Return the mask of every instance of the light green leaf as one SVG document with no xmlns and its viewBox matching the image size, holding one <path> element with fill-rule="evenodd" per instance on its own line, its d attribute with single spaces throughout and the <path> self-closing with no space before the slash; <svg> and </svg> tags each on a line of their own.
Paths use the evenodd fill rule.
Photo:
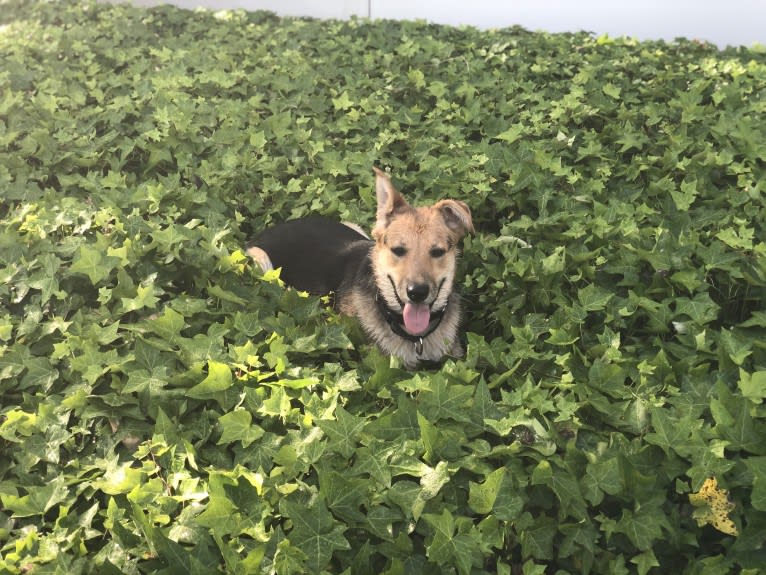
<svg viewBox="0 0 766 575">
<path fill-rule="evenodd" d="M 661 565 L 658 561 L 654 553 L 651 549 L 649 549 L 631 558 L 630 562 L 636 565 L 639 575 L 646 575 L 654 567 L 661 567 Z"/>
<path fill-rule="evenodd" d="M 417 496 L 412 508 L 412 514 L 415 519 L 419 519 L 427 501 L 433 499 L 450 480 L 447 462 L 441 461 L 433 468 L 429 468 L 427 472 L 421 477 L 420 481 L 421 489 Z"/>
<path fill-rule="evenodd" d="M 267 416 L 274 416 L 284 419 L 289 415 L 292 410 L 289 396 L 283 387 L 273 387 L 269 398 L 263 401 L 263 403 L 258 412 Z"/>
<path fill-rule="evenodd" d="M 715 237 L 722 241 L 730 247 L 736 249 L 740 249 L 751 250 L 753 247 L 753 240 L 754 230 L 751 228 L 741 228 L 738 230 L 728 227 L 717 233 Z"/>
<path fill-rule="evenodd" d="M 143 469 L 133 468 L 130 462 L 120 464 L 111 463 L 105 471 L 103 477 L 93 482 L 94 488 L 98 489 L 109 495 L 114 495 L 125 494 L 130 492 L 144 481 L 146 477 Z"/>
<path fill-rule="evenodd" d="M 617 100 L 620 99 L 621 89 L 613 83 L 609 82 L 603 85 L 602 90 L 605 94 L 612 98 Z"/>
<path fill-rule="evenodd" d="M 501 467 L 490 473 L 486 478 L 484 482 L 480 484 L 469 481 L 469 497 L 468 501 L 469 505 L 476 513 L 483 514 L 487 514 L 491 513 L 496 500 L 506 472 L 505 468 Z"/>
<path fill-rule="evenodd" d="M 94 286 L 103 280 L 107 278 L 120 262 L 120 258 L 106 255 L 99 249 L 86 244 L 79 247 L 70 267 L 70 272 L 75 273 L 81 273 L 87 275 L 91 282 Z"/>
<path fill-rule="evenodd" d="M 695 199 L 699 194 L 696 181 L 688 181 L 685 179 L 680 185 L 680 191 L 674 189 L 670 192 L 673 200 L 676 206 L 679 211 L 688 211 Z"/>
<path fill-rule="evenodd" d="M 613 292 L 599 288 L 592 283 L 584 288 L 578 290 L 578 299 L 583 307 L 587 311 L 598 311 L 603 310 L 614 296 Z"/>
<path fill-rule="evenodd" d="M 194 386 L 186 392 L 189 397 L 200 399 L 206 399 L 217 393 L 228 389 L 232 384 L 232 375 L 230 367 L 225 364 L 210 360 L 207 364 L 207 368 L 208 374 L 200 383 Z"/>
<path fill-rule="evenodd" d="M 153 393 L 157 392 L 167 385 L 168 381 L 167 368 L 164 366 L 158 366 L 150 371 L 143 369 L 132 370 L 128 375 L 128 380 L 122 390 L 123 393 L 142 393 L 144 392 Z"/>
<path fill-rule="evenodd" d="M 180 333 L 186 326 L 186 324 L 183 316 L 168 306 L 163 311 L 161 315 L 148 321 L 148 328 L 171 344 L 177 344 L 181 338 Z"/>
<path fill-rule="evenodd" d="M 439 432 L 436 426 L 432 423 L 418 411 L 417 415 L 421 438 L 425 451 L 424 458 L 426 462 L 430 462 L 433 460 L 435 451 L 438 447 L 439 443 Z"/>
<path fill-rule="evenodd" d="M 515 124 L 510 127 L 506 130 L 495 136 L 495 138 L 506 142 L 507 144 L 511 144 L 520 138 L 524 133 L 524 126 L 520 124 Z"/>
<path fill-rule="evenodd" d="M 0 494 L 3 507 L 11 511 L 12 515 L 19 518 L 43 515 L 57 505 L 65 501 L 69 496 L 69 491 L 66 479 L 63 475 L 59 475 L 51 481 L 43 485 L 23 487 L 27 494 L 22 496 L 7 494 Z"/>
<path fill-rule="evenodd" d="M 733 362 L 738 366 L 742 366 L 745 361 L 752 353 L 752 341 L 734 330 L 722 329 L 718 335 L 719 344 L 722 349 Z"/>
<path fill-rule="evenodd" d="M 740 368 L 740 378 L 738 384 L 743 396 L 749 399 L 759 405 L 766 397 L 766 371 L 757 371 L 751 374 Z"/>
<path fill-rule="evenodd" d="M 344 91 L 340 96 L 336 98 L 332 98 L 333 106 L 338 110 L 347 110 L 353 106 L 353 101 L 350 99 L 348 91 Z"/>
<path fill-rule="evenodd" d="M 129 312 L 139 310 L 145 308 L 154 309 L 159 300 L 156 296 L 158 292 L 153 285 L 148 285 L 146 286 L 140 285 L 136 288 L 137 292 L 135 297 L 129 298 L 125 297 L 121 298 L 122 305 L 125 312 Z"/>
<path fill-rule="evenodd" d="M 263 436 L 265 432 L 261 427 L 252 424 L 252 415 L 247 410 L 239 409 L 225 414 L 219 418 L 219 424 L 222 428 L 222 433 L 220 438 L 217 443 L 219 445 L 240 441 L 243 447 L 247 448 L 250 444 Z"/>
<path fill-rule="evenodd" d="M 216 533 L 220 535 L 235 534 L 239 533 L 243 525 L 243 521 L 235 504 L 227 497 L 222 494 L 211 494 L 204 511 L 196 517 L 195 521 L 200 525 L 211 529 Z"/>
</svg>

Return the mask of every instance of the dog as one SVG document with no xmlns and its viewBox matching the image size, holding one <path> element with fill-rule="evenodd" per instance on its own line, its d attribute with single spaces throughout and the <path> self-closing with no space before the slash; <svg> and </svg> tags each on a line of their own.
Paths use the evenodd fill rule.
<svg viewBox="0 0 766 575">
<path fill-rule="evenodd" d="M 357 317 L 365 333 L 386 354 L 400 358 L 405 367 L 411 369 L 424 362 L 438 362 L 446 356 L 461 357 L 463 352 L 458 333 L 461 315 L 460 299 L 453 287 L 460 242 L 465 235 L 474 231 L 470 209 L 462 200 L 443 199 L 430 206 L 412 207 L 395 187 L 386 173 L 374 167 L 377 203 L 376 220 L 370 238 L 357 226 L 321 217 L 307 217 L 285 222 L 266 229 L 247 245 L 247 254 L 265 271 L 281 267 L 280 277 L 287 285 L 314 294 L 335 293 L 335 308 L 341 313 Z"/>
</svg>

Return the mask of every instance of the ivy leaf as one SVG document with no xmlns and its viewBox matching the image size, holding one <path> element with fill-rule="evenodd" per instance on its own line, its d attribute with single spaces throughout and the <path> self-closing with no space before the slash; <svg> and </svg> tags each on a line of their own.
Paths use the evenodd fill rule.
<svg viewBox="0 0 766 575">
<path fill-rule="evenodd" d="M 751 250 L 753 247 L 753 240 L 754 230 L 751 228 L 741 228 L 736 229 L 729 227 L 727 227 L 716 234 L 716 237 L 730 247 L 734 249 L 738 249 Z"/>
<path fill-rule="evenodd" d="M 362 505 L 368 501 L 369 481 L 357 478 L 348 478 L 336 472 L 323 475 L 320 483 L 322 487 L 320 491 L 330 509 L 336 515 L 349 523 L 354 522 L 363 523 L 367 520 L 361 510 Z"/>
<path fill-rule="evenodd" d="M 19 385 L 20 389 L 36 388 L 46 393 L 56 381 L 60 375 L 58 370 L 54 368 L 49 360 L 43 357 L 36 357 L 29 360 L 25 363 L 26 371 Z"/>
<path fill-rule="evenodd" d="M 603 310 L 614 295 L 612 292 L 599 288 L 592 284 L 578 291 L 578 299 L 585 310 L 590 312 Z"/>
<path fill-rule="evenodd" d="M 354 416 L 341 407 L 337 407 L 335 414 L 337 419 L 334 421 L 319 420 L 317 423 L 322 430 L 328 437 L 329 442 L 327 448 L 332 451 L 336 451 L 345 457 L 350 457 L 356 449 L 358 438 L 367 421 L 363 418 Z"/>
<path fill-rule="evenodd" d="M 171 308 L 167 307 L 163 311 L 161 315 L 148 321 L 147 323 L 148 329 L 158 335 L 171 344 L 178 344 L 181 339 L 180 331 L 187 327 L 183 316 Z"/>
<path fill-rule="evenodd" d="M 168 384 L 168 372 L 166 366 L 158 366 L 150 371 L 143 369 L 134 370 L 129 373 L 127 382 L 122 389 L 123 393 L 156 393 Z"/>
<path fill-rule="evenodd" d="M 200 525 L 211 529 L 218 534 L 231 534 L 236 533 L 242 528 L 243 520 L 238 508 L 230 498 L 226 496 L 225 492 L 211 493 L 209 502 L 204 511 L 197 516 L 196 520 Z"/>
<path fill-rule="evenodd" d="M 203 399 L 209 398 L 219 393 L 228 389 L 233 384 L 231 368 L 226 364 L 210 360 L 207 364 L 207 376 L 198 384 L 194 386 L 187 391 L 187 395 L 192 398 Z"/>
<path fill-rule="evenodd" d="M 450 480 L 450 475 L 448 471 L 448 466 L 445 461 L 441 461 L 433 468 L 429 468 L 427 472 L 422 475 L 420 482 L 421 488 L 412 506 L 412 514 L 416 521 L 419 519 L 427 501 L 433 499 Z"/>
<path fill-rule="evenodd" d="M 612 98 L 616 100 L 620 100 L 621 88 L 610 82 L 608 82 L 602 87 L 602 91 L 607 95 Z"/>
<path fill-rule="evenodd" d="M 145 472 L 141 469 L 132 468 L 130 463 L 125 463 L 109 462 L 103 476 L 93 483 L 93 487 L 102 491 L 108 495 L 116 495 L 129 493 L 134 489 L 141 485 L 143 480 L 145 480 Z"/>
<path fill-rule="evenodd" d="M 556 521 L 552 518 L 547 516 L 542 516 L 523 529 L 520 535 L 522 550 L 522 555 L 525 559 L 531 557 L 542 561 L 553 559 L 553 541 L 558 530 Z"/>
<path fill-rule="evenodd" d="M 451 27 L 411 21 L 342 21 L 281 18 L 264 12 L 151 9 L 124 4 L 8 0 L 0 11 L 0 398 L 0 571 L 12 573 L 378 573 L 636 573 L 757 571 L 764 562 L 766 395 L 764 193 L 764 50 L 569 34 Z M 392 171 L 411 205 L 426 206 L 448 197 L 469 205 L 477 234 L 462 239 L 455 283 L 460 290 L 468 354 L 409 372 L 379 352 L 353 318 L 338 317 L 327 299 L 304 295 L 280 283 L 278 270 L 259 274 L 245 253 L 248 240 L 270 224 L 314 214 L 369 227 L 375 218 L 374 163 Z M 735 487 L 724 497 L 734 508 L 705 515 L 721 497 L 704 480 L 731 474 Z M 699 492 L 683 505 L 687 477 Z M 741 529 L 735 539 L 712 526 Z"/>
<path fill-rule="evenodd" d="M 524 131 L 524 126 L 520 124 L 517 124 L 510 127 L 506 130 L 495 136 L 496 139 L 501 140 L 507 143 L 507 144 L 511 144 L 517 140 L 523 135 Z"/>
<path fill-rule="evenodd" d="M 269 416 L 274 416 L 283 419 L 287 418 L 291 414 L 292 408 L 289 396 L 283 387 L 277 387 L 272 389 L 271 394 L 268 399 L 265 400 L 259 409 L 259 413 Z"/>
<path fill-rule="evenodd" d="M 585 517 L 587 506 L 580 490 L 579 484 L 569 471 L 558 466 L 554 467 L 547 461 L 541 461 L 537 466 L 534 471 L 531 478 L 532 484 L 538 484 L 547 485 L 555 494 L 559 500 L 561 505 L 561 513 L 570 513 L 576 518 L 581 519 Z"/>
<path fill-rule="evenodd" d="M 694 446 L 694 442 L 690 439 L 690 434 L 695 427 L 695 422 L 689 417 L 681 419 L 671 417 L 666 409 L 659 407 L 651 407 L 651 418 L 652 426 L 654 431 L 646 436 L 647 441 L 662 448 L 665 453 L 669 455 L 672 450 L 682 456 L 688 456 Z"/>
<path fill-rule="evenodd" d="M 27 347 L 23 345 L 14 345 L 8 350 L 4 349 L 2 355 L 0 355 L 0 381 L 20 375 L 24 370 L 26 365 L 31 358 L 31 353 Z"/>
<path fill-rule="evenodd" d="M 240 441 L 243 447 L 246 448 L 255 441 L 261 438 L 265 432 L 261 427 L 252 424 L 252 416 L 248 410 L 240 409 L 225 414 L 219 418 L 218 422 L 222 429 L 222 433 L 220 438 L 217 443 L 219 445 Z"/>
<path fill-rule="evenodd" d="M 751 503 L 754 508 L 760 511 L 766 511 L 766 457 L 760 456 L 758 457 L 751 457 L 745 460 L 745 464 L 748 469 L 753 475 L 753 487 L 751 495 Z"/>
<path fill-rule="evenodd" d="M 739 395 L 733 395 L 724 385 L 720 384 L 715 387 L 719 397 L 710 400 L 710 409 L 716 423 L 715 430 L 725 439 L 729 442 L 729 449 L 736 450 L 744 450 L 760 455 L 766 453 L 766 448 L 760 440 L 761 435 L 766 430 L 766 426 L 762 421 L 754 419 L 751 413 L 751 404 L 749 400 Z"/>
<path fill-rule="evenodd" d="M 649 549 L 631 558 L 630 562 L 636 565 L 639 575 L 646 575 L 650 571 L 652 567 L 659 567 L 661 566 L 656 557 L 653 551 Z"/>
<path fill-rule="evenodd" d="M 741 337 L 735 330 L 722 329 L 718 335 L 718 340 L 722 349 L 726 354 L 736 365 L 741 366 L 744 362 L 752 353 L 752 343 L 749 339 Z"/>
<path fill-rule="evenodd" d="M 671 196 L 678 210 L 685 212 L 689 210 L 699 193 L 697 189 L 697 182 L 684 180 L 680 185 L 680 191 L 676 190 L 671 190 Z"/>
<path fill-rule="evenodd" d="M 339 97 L 332 99 L 333 105 L 337 110 L 347 110 L 353 106 L 353 101 L 350 99 L 348 91 L 344 91 Z"/>
<path fill-rule="evenodd" d="M 52 254 L 42 254 L 38 259 L 41 269 L 31 276 L 29 282 L 29 287 L 35 289 L 39 289 L 41 292 L 43 304 L 47 303 L 54 295 L 58 298 L 62 297 L 67 293 L 60 289 L 59 277 L 62 264 L 61 260 Z"/>
<path fill-rule="evenodd" d="M 626 535 L 633 545 L 639 550 L 644 551 L 651 549 L 656 541 L 662 539 L 662 533 L 661 526 L 667 524 L 665 517 L 660 512 L 650 508 L 646 508 L 635 512 L 628 510 L 624 510 L 620 519 L 617 523 L 615 531 Z"/>
<path fill-rule="evenodd" d="M 417 414 L 420 430 L 421 440 L 424 446 L 425 452 L 424 457 L 427 462 L 431 462 L 440 446 L 441 441 L 441 437 L 437 427 L 433 424 L 424 416 L 419 411 Z"/>
<path fill-rule="evenodd" d="M 712 477 L 705 480 L 699 491 L 689 495 L 689 500 L 696 508 L 692 515 L 700 526 L 710 524 L 718 530 L 729 535 L 738 535 L 738 530 L 729 515 L 735 506 L 728 499 L 727 490 L 718 488 L 717 479 Z"/>
<path fill-rule="evenodd" d="M 146 308 L 149 309 L 155 309 L 159 299 L 157 296 L 159 292 L 153 285 L 146 285 L 148 286 L 139 285 L 136 289 L 136 296 L 131 298 L 125 297 L 121 298 L 123 309 L 126 313 Z"/>
<path fill-rule="evenodd" d="M 107 278 L 120 262 L 120 258 L 106 255 L 97 248 L 84 244 L 78 248 L 70 268 L 70 273 L 81 273 L 87 275 L 91 282 L 94 286 L 103 280 Z"/>
<path fill-rule="evenodd" d="M 306 565 L 311 572 L 318 573 L 323 570 L 336 550 L 345 550 L 350 548 L 350 544 L 343 535 L 346 530 L 329 512 L 321 500 L 318 499 L 308 506 L 289 501 L 279 504 L 284 514 L 292 520 L 293 528 L 289 535 L 290 542 L 301 550 L 306 555 Z"/>
<path fill-rule="evenodd" d="M 444 509 L 440 515 L 426 514 L 422 517 L 433 529 L 433 535 L 430 540 L 426 542 L 427 555 L 438 564 L 448 564 L 454 561 L 461 575 L 469 575 L 474 561 L 474 556 L 478 550 L 477 545 L 470 535 L 457 533 L 454 519 L 448 510 Z"/>
<path fill-rule="evenodd" d="M 483 514 L 490 514 L 496 501 L 505 476 L 506 468 L 499 468 L 488 475 L 482 484 L 469 482 L 469 497 L 468 501 L 469 505 L 476 513 Z"/>
<path fill-rule="evenodd" d="M 696 296 L 692 299 L 682 297 L 677 299 L 676 304 L 676 315 L 686 315 L 698 324 L 703 325 L 713 321 L 717 318 L 720 311 L 720 306 L 713 301 L 707 293 L 703 293 Z"/>
<path fill-rule="evenodd" d="M 466 422 L 470 420 L 470 411 L 474 390 L 472 386 L 450 384 L 442 378 L 435 378 L 430 392 L 423 393 L 422 402 L 423 413 L 430 422 L 436 422 L 443 418 L 449 418 L 457 421 Z"/>
<path fill-rule="evenodd" d="M 354 469 L 355 473 L 363 473 L 368 474 L 371 480 L 378 482 L 387 487 L 390 487 L 392 478 L 389 460 L 397 449 L 396 444 L 389 444 L 381 442 L 374 442 L 368 446 L 364 446 L 358 449 L 355 454 L 356 462 Z"/>
<path fill-rule="evenodd" d="M 21 496 L 6 494 L 0 495 L 4 507 L 12 512 L 13 516 L 20 518 L 34 516 L 42 516 L 55 506 L 66 501 L 69 496 L 69 490 L 66 484 L 66 477 L 60 475 L 42 486 L 29 486 L 24 489 L 28 494 Z"/>
<path fill-rule="evenodd" d="M 617 495 L 624 490 L 621 465 L 618 457 L 612 457 L 606 458 L 588 463 L 585 476 L 582 480 L 584 496 L 590 501 L 595 504 L 599 504 L 603 499 L 603 494 Z"/>
<path fill-rule="evenodd" d="M 759 405 L 766 396 L 766 371 L 757 371 L 751 374 L 741 369 L 740 370 L 740 378 L 738 386 L 743 396 L 749 399 Z"/>
</svg>

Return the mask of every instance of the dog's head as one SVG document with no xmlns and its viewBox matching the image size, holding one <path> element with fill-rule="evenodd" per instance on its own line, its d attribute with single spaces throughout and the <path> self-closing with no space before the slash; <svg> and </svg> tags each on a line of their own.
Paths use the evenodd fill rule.
<svg viewBox="0 0 766 575">
<path fill-rule="evenodd" d="M 388 307 L 402 314 L 405 330 L 414 337 L 428 331 L 432 313 L 442 310 L 446 305 L 452 292 L 459 242 L 466 234 L 474 232 L 470 210 L 463 201 L 446 199 L 425 207 L 412 207 L 394 187 L 387 174 L 376 168 L 377 219 L 372 233 L 376 243 L 373 253 L 373 264 L 378 288 Z"/>
</svg>

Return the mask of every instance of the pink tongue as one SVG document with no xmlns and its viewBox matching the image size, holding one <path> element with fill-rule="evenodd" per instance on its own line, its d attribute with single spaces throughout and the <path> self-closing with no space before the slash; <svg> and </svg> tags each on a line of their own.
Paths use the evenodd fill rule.
<svg viewBox="0 0 766 575">
<path fill-rule="evenodd" d="M 430 320 L 430 310 L 428 305 L 424 304 L 416 304 L 407 302 L 403 310 L 403 317 L 405 329 L 410 335 L 419 335 L 427 330 Z"/>
</svg>

